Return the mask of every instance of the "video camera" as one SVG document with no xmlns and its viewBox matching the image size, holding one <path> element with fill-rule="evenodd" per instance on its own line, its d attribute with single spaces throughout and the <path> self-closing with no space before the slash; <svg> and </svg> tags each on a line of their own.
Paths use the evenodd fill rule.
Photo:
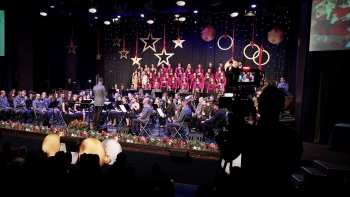
<svg viewBox="0 0 350 197">
<path fill-rule="evenodd" d="M 263 85 L 263 73 L 261 70 L 257 69 L 251 69 L 248 67 L 244 67 L 241 69 L 237 70 L 231 84 L 233 85 L 233 97 L 236 98 L 249 98 L 249 95 L 251 95 L 255 93 L 254 89 L 255 87 Z"/>
</svg>

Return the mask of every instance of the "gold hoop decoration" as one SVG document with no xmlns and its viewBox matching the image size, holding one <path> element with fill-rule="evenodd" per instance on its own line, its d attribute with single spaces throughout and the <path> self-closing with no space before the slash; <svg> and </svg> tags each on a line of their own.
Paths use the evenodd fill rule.
<svg viewBox="0 0 350 197">
<path fill-rule="evenodd" d="M 229 50 L 233 45 L 233 40 L 231 36 L 227 35 L 223 35 L 218 39 L 217 44 L 217 46 L 222 50 Z M 219 43 L 220 41 L 223 37 L 226 38 L 228 37 L 229 38 L 231 42 L 229 47 L 225 48 L 222 48 Z"/>
<path fill-rule="evenodd" d="M 258 54 L 255 58 L 253 54 L 253 57 L 248 57 L 246 54 L 246 50 L 247 48 L 252 46 L 253 45 L 249 44 L 247 45 L 246 45 L 243 52 L 245 57 L 248 59 L 249 59 L 251 60 L 256 58 L 260 55 Z M 256 44 L 254 44 L 254 48 L 255 46 L 258 50 L 256 51 L 260 51 L 260 49 L 258 45 Z"/>
<path fill-rule="evenodd" d="M 260 50 L 256 51 L 253 55 L 254 59 L 253 57 L 253 61 L 256 65 L 260 65 L 259 64 L 255 59 L 257 59 L 255 58 L 260 56 L 259 55 Z M 269 53 L 265 50 L 263 50 L 263 54 L 265 52 L 267 54 L 267 58 L 266 62 L 262 63 L 261 66 L 262 66 L 268 63 L 270 59 L 270 57 Z M 258 55 L 255 57 L 255 56 L 256 54 Z"/>
</svg>

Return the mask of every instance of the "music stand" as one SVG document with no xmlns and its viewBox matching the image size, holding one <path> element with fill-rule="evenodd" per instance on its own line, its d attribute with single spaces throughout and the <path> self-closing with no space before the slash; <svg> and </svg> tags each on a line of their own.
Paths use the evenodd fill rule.
<svg viewBox="0 0 350 197">
<path fill-rule="evenodd" d="M 151 90 L 143 90 L 143 95 L 147 94 L 147 92 L 150 96 L 151 94 Z"/>
<path fill-rule="evenodd" d="M 175 91 L 168 91 L 167 93 L 168 97 L 170 97 L 174 98 L 175 96 Z"/>
<path fill-rule="evenodd" d="M 128 91 L 126 90 L 122 90 L 121 93 L 122 96 L 128 96 Z"/>
<path fill-rule="evenodd" d="M 155 97 L 158 98 L 156 97 L 161 98 L 163 93 L 161 92 L 155 92 Z"/>
<path fill-rule="evenodd" d="M 74 106 L 76 102 L 77 101 L 68 101 L 68 108 L 74 108 Z"/>
<path fill-rule="evenodd" d="M 117 108 L 121 110 L 123 113 L 123 115 L 121 119 L 118 124 L 118 126 L 121 126 L 122 123 L 124 118 L 125 118 L 125 115 L 131 110 L 129 105 L 127 104 L 120 104 L 122 105 L 118 105 Z"/>
<path fill-rule="evenodd" d="M 201 93 L 200 92 L 199 97 L 207 98 L 205 97 L 210 97 L 211 94 L 209 93 Z"/>
<path fill-rule="evenodd" d="M 190 95 L 191 94 L 185 93 L 180 93 L 180 95 L 183 99 L 184 98 Z"/>
<path fill-rule="evenodd" d="M 115 95 L 116 91 L 117 93 L 116 89 L 108 89 L 108 94 L 113 95 Z"/>
<path fill-rule="evenodd" d="M 48 107 L 49 108 L 57 108 L 59 103 L 59 101 L 51 101 Z"/>
<path fill-rule="evenodd" d="M 156 110 L 160 107 L 156 104 L 152 104 L 153 109 Z"/>
<path fill-rule="evenodd" d="M 115 98 L 109 98 L 109 102 L 115 103 L 115 101 L 116 103 Z"/>
<path fill-rule="evenodd" d="M 107 104 L 105 104 L 104 107 L 105 110 L 108 111 L 106 118 L 105 122 L 104 120 L 106 128 L 107 128 L 107 121 L 109 120 L 109 116 L 112 109 L 114 109 L 113 104 L 111 103 Z"/>
<path fill-rule="evenodd" d="M 90 110 L 90 105 L 92 101 L 90 100 L 82 100 L 82 101 L 79 107 L 81 109 L 85 109 L 86 113 L 89 113 L 89 118 L 88 123 L 90 126 L 90 112 L 89 108 Z"/>
<path fill-rule="evenodd" d="M 138 92 L 138 90 L 130 89 L 128 89 L 128 93 L 131 93 L 133 95 Z"/>
</svg>

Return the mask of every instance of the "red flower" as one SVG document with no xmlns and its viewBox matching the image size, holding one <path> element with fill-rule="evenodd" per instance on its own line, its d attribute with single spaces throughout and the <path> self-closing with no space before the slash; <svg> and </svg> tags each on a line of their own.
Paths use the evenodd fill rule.
<svg viewBox="0 0 350 197">
<path fill-rule="evenodd" d="M 101 133 L 102 136 L 107 136 L 109 134 L 107 132 L 103 130 Z"/>
<path fill-rule="evenodd" d="M 56 128 L 52 125 L 50 127 L 51 132 L 52 130 L 53 132 Z"/>
</svg>

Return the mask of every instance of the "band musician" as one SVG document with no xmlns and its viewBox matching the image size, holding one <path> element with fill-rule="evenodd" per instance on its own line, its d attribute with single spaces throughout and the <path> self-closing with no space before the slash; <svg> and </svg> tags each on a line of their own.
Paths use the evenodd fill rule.
<svg viewBox="0 0 350 197">
<path fill-rule="evenodd" d="M 151 106 L 149 105 L 150 103 L 150 99 L 148 98 L 144 98 L 143 101 L 143 108 L 141 112 L 137 117 L 137 118 L 132 119 L 131 127 L 132 133 L 139 133 L 136 130 L 136 124 L 141 123 L 146 123 L 150 118 L 153 112 L 153 110 Z"/>
<path fill-rule="evenodd" d="M 192 111 L 190 107 L 189 106 L 188 101 L 184 100 L 183 100 L 181 104 L 182 108 L 182 109 L 179 116 L 173 123 L 170 123 L 166 126 L 168 127 L 168 131 L 170 132 L 172 136 L 176 134 L 174 127 L 179 127 L 186 119 L 187 118 L 191 118 L 192 116 Z"/>
<path fill-rule="evenodd" d="M 206 120 L 201 122 L 201 124 L 200 128 L 202 133 L 208 138 L 212 138 L 214 134 L 212 129 L 218 126 L 221 122 L 225 118 L 226 114 L 225 110 L 219 108 L 219 103 L 217 102 L 213 102 L 213 109 L 215 113 L 216 114 L 212 117 Z"/>
</svg>

